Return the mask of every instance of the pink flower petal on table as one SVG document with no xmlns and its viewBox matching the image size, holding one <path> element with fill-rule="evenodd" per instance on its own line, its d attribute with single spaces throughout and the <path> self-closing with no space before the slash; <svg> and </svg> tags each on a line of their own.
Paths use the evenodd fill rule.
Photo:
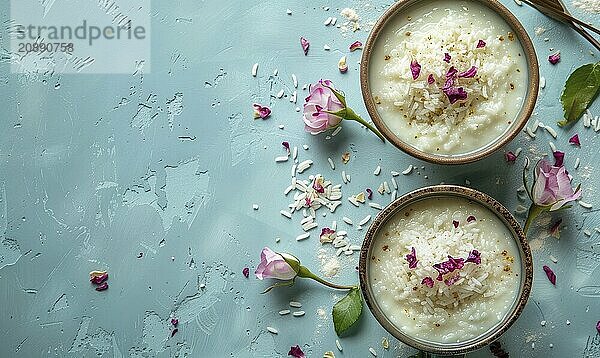
<svg viewBox="0 0 600 358">
<path fill-rule="evenodd" d="M 321 231 L 320 238 L 320 242 L 323 243 L 333 242 L 333 240 L 337 237 L 336 232 L 336 231 L 328 227 L 324 227 Z"/>
<path fill-rule="evenodd" d="M 289 142 L 285 141 L 284 142 L 283 140 L 282 145 L 286 150 L 289 155 L 290 152 L 290 146 Z"/>
<path fill-rule="evenodd" d="M 486 46 L 486 42 L 482 40 L 479 40 L 476 46 L 476 48 L 482 48 Z"/>
<path fill-rule="evenodd" d="M 108 278 L 108 273 L 104 273 L 104 274 L 96 276 L 92 276 L 89 281 L 95 284 L 101 284 L 107 280 Z"/>
<path fill-rule="evenodd" d="M 108 283 L 106 282 L 104 282 L 99 285 L 99 286 L 94 289 L 97 291 L 103 291 L 107 289 L 108 289 Z"/>
<path fill-rule="evenodd" d="M 171 320 L 171 324 L 175 327 L 177 327 L 177 326 L 179 322 L 177 318 L 172 318 Z"/>
<path fill-rule="evenodd" d="M 545 272 L 548 279 L 553 285 L 556 285 L 556 276 L 552 269 L 545 265 L 543 267 L 544 272 Z"/>
<path fill-rule="evenodd" d="M 242 272 L 245 278 L 249 278 L 249 269 L 250 268 L 246 267 L 244 268 L 243 268 Z"/>
<path fill-rule="evenodd" d="M 569 140 L 569 143 L 573 144 L 577 146 L 581 146 L 578 134 L 574 134 Z"/>
<path fill-rule="evenodd" d="M 554 65 L 557 64 L 560 60 L 561 59 L 560 52 L 556 52 L 548 57 L 548 61 L 552 64 Z"/>
<path fill-rule="evenodd" d="M 409 268 L 413 269 L 416 268 L 418 260 L 417 259 L 416 255 L 416 251 L 414 247 L 411 248 L 411 253 L 406 255 L 406 260 L 407 260 L 409 264 Z"/>
<path fill-rule="evenodd" d="M 416 61 L 418 60 L 412 60 L 410 66 L 411 71 L 413 80 L 415 80 L 419 77 L 421 70 L 421 65 Z"/>
<path fill-rule="evenodd" d="M 260 105 L 260 104 L 255 103 L 251 106 L 253 106 L 254 114 L 254 119 L 258 118 L 265 119 L 270 116 L 271 112 L 271 110 L 269 107 Z"/>
<path fill-rule="evenodd" d="M 444 57 L 443 61 L 444 61 L 448 63 L 450 62 L 451 58 L 450 54 L 448 53 L 444 53 Z"/>
<path fill-rule="evenodd" d="M 434 74 L 429 74 L 427 80 L 428 84 L 432 84 L 435 83 L 435 79 L 433 75 Z"/>
<path fill-rule="evenodd" d="M 365 190 L 367 193 L 367 197 L 370 201 L 371 200 L 373 195 L 373 191 L 369 188 L 366 188 Z"/>
<path fill-rule="evenodd" d="M 474 77 L 477 73 L 477 67 L 473 66 L 468 70 L 458 74 L 458 77 L 461 78 L 470 78 Z"/>
<path fill-rule="evenodd" d="M 432 278 L 428 276 L 422 279 L 421 284 L 426 286 L 430 288 L 432 288 L 434 286 L 434 282 Z"/>
<path fill-rule="evenodd" d="M 600 321 L 598 321 L 596 325 L 596 329 L 600 335 Z"/>
<path fill-rule="evenodd" d="M 291 356 L 295 358 L 305 358 L 305 354 L 304 353 L 298 345 L 291 347 L 289 353 L 288 351 L 288 356 Z"/>
<path fill-rule="evenodd" d="M 300 37 L 300 43 L 302 48 L 305 55 L 305 57 L 308 53 L 310 45 L 310 43 L 306 38 L 302 37 Z"/>
<path fill-rule="evenodd" d="M 517 157 L 512 151 L 510 151 L 505 153 L 505 157 L 507 162 L 512 163 L 516 161 Z"/>
<path fill-rule="evenodd" d="M 361 49 L 363 45 L 362 42 L 358 41 L 356 41 L 349 46 L 349 50 L 352 52 L 358 49 Z"/>
</svg>

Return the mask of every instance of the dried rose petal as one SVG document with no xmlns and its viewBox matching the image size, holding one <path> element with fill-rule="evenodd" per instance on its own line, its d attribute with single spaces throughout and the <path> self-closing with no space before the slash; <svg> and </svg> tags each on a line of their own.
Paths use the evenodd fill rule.
<svg viewBox="0 0 600 358">
<path fill-rule="evenodd" d="M 516 161 L 517 157 L 512 151 L 510 151 L 505 153 L 505 157 L 507 162 L 512 163 Z"/>
<path fill-rule="evenodd" d="M 474 77 L 477 73 L 477 67 L 473 66 L 468 70 L 458 74 L 458 77 L 463 78 L 470 78 Z"/>
<path fill-rule="evenodd" d="M 451 66 L 447 72 L 446 77 L 448 79 L 453 78 L 458 72 L 458 70 L 453 66 Z M 453 82 L 452 83 L 453 85 Z"/>
<path fill-rule="evenodd" d="M 600 321 L 598 321 L 596 325 L 596 329 L 598 332 L 599 334 L 600 332 Z"/>
<path fill-rule="evenodd" d="M 422 285 L 426 285 L 427 287 L 432 288 L 434 286 L 434 282 L 432 278 L 428 276 L 424 278 L 423 279 L 421 282 Z"/>
<path fill-rule="evenodd" d="M 552 226 L 550 229 L 550 235 L 558 239 L 560 238 L 560 226 L 562 222 L 562 219 L 558 219 Z"/>
<path fill-rule="evenodd" d="M 554 285 L 556 285 L 556 276 L 552 269 L 545 265 L 543 267 L 544 272 L 545 270 L 546 275 L 550 282 Z"/>
<path fill-rule="evenodd" d="M 472 222 L 477 220 L 476 219 L 475 216 L 471 215 L 467 217 L 467 221 L 468 223 Z"/>
<path fill-rule="evenodd" d="M 417 259 L 416 255 L 416 251 L 414 247 L 411 248 L 411 253 L 406 255 L 406 260 L 407 260 L 409 264 L 409 268 L 413 269 L 416 268 L 418 260 Z"/>
<path fill-rule="evenodd" d="M 482 48 L 486 46 L 486 42 L 482 40 L 479 40 L 476 46 L 476 48 Z"/>
<path fill-rule="evenodd" d="M 465 261 L 465 263 L 468 262 L 474 263 L 478 265 L 481 263 L 481 255 L 479 251 L 477 250 L 473 250 L 469 253 L 468 257 Z"/>
<path fill-rule="evenodd" d="M 320 236 L 320 240 L 321 244 L 334 242 L 333 241 L 336 236 L 336 231 L 328 227 L 323 227 Z"/>
<path fill-rule="evenodd" d="M 349 46 L 349 50 L 352 52 L 359 49 L 362 49 L 363 43 L 359 41 L 356 41 Z"/>
<path fill-rule="evenodd" d="M 103 291 L 107 289 L 108 289 L 108 283 L 106 282 L 104 282 L 99 285 L 99 286 L 94 289 L 97 291 Z"/>
<path fill-rule="evenodd" d="M 548 57 L 548 61 L 552 64 L 554 65 L 557 64 L 560 60 L 561 59 L 560 52 L 556 52 Z"/>
<path fill-rule="evenodd" d="M 458 228 L 459 224 L 459 221 L 455 220 L 453 220 L 453 223 L 452 221 L 454 228 Z"/>
<path fill-rule="evenodd" d="M 460 258 L 454 258 L 448 254 L 448 260 L 434 265 L 432 267 L 438 271 L 438 276 L 436 280 L 440 281 L 444 280 L 442 275 L 455 271 L 464 267 L 464 259 Z"/>
<path fill-rule="evenodd" d="M 444 53 L 444 57 L 443 61 L 444 61 L 448 63 L 450 62 L 451 58 L 450 54 L 448 53 Z"/>
<path fill-rule="evenodd" d="M 429 74 L 427 80 L 428 84 L 433 84 L 435 82 L 435 78 L 434 78 L 433 74 Z"/>
<path fill-rule="evenodd" d="M 560 151 L 556 151 L 552 153 L 555 159 L 555 163 L 554 166 L 558 167 L 562 167 L 564 162 L 564 157 L 565 153 Z"/>
<path fill-rule="evenodd" d="M 410 68 L 412 75 L 413 80 L 415 80 L 419 77 L 421 69 L 421 67 L 417 60 L 412 60 L 410 66 Z"/>
<path fill-rule="evenodd" d="M 177 318 L 172 318 L 170 322 L 171 322 L 171 324 L 175 327 L 177 327 L 179 322 Z"/>
<path fill-rule="evenodd" d="M 290 152 L 290 146 L 289 142 L 285 141 L 281 143 L 283 144 L 282 145 L 286 150 L 289 155 Z"/>
<path fill-rule="evenodd" d="M 372 199 L 373 193 L 372 189 L 368 188 L 365 189 L 365 190 L 367 193 L 367 197 L 370 201 Z"/>
<path fill-rule="evenodd" d="M 457 87 L 449 87 L 451 88 L 443 89 L 443 91 L 447 96 L 450 103 L 450 104 L 454 104 L 456 102 L 460 100 L 466 100 L 468 96 L 466 91 L 461 87 L 455 88 Z"/>
<path fill-rule="evenodd" d="M 312 200 L 311 198 L 307 196 L 306 198 L 305 196 L 305 206 L 308 207 L 312 206 Z"/>
<path fill-rule="evenodd" d="M 104 282 L 108 279 L 108 273 L 103 273 L 103 274 L 95 276 L 93 276 L 90 278 L 90 282 L 91 282 L 94 284 L 100 284 Z"/>
<path fill-rule="evenodd" d="M 254 114 L 254 119 L 258 118 L 265 119 L 270 116 L 271 112 L 271 110 L 269 107 L 260 105 L 260 104 L 255 103 L 251 106 L 253 106 Z"/>
<path fill-rule="evenodd" d="M 444 280 L 444 283 L 448 286 L 450 286 L 457 282 L 460 278 L 460 275 L 458 274 L 455 275 L 449 278 Z"/>
<path fill-rule="evenodd" d="M 301 46 L 304 52 L 305 56 L 308 54 L 309 46 L 310 48 L 310 43 L 306 38 L 302 37 L 300 37 L 300 40 Z"/>
<path fill-rule="evenodd" d="M 318 177 L 314 179 L 312 186 L 314 190 L 318 193 L 324 193 L 325 191 L 323 184 L 324 182 L 323 177 L 319 176 Z"/>
<path fill-rule="evenodd" d="M 242 272 L 244 276 L 244 277 L 249 278 L 249 269 L 250 268 L 247 267 L 243 268 Z"/>
<path fill-rule="evenodd" d="M 577 146 L 581 146 L 578 134 L 574 134 L 569 140 L 569 143 L 573 144 Z"/>
<path fill-rule="evenodd" d="M 305 354 L 304 353 L 298 345 L 291 347 L 289 353 L 288 351 L 288 356 L 291 356 L 295 358 L 305 358 Z"/>
<path fill-rule="evenodd" d="M 173 329 L 171 333 L 171 337 L 173 337 L 178 331 L 178 329 L 176 328 L 174 329 Z"/>
</svg>

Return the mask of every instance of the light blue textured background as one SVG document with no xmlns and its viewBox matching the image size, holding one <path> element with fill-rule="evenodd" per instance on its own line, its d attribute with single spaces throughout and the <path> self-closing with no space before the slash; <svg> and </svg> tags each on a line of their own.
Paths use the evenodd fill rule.
<svg viewBox="0 0 600 358">
<path fill-rule="evenodd" d="M 9 2 L 0 4 L 3 50 L 0 59 L 0 241 L 0 357 L 124 357 L 208 357 L 285 356 L 291 345 L 300 344 L 310 357 L 319 357 L 328 349 L 343 357 L 366 357 L 371 346 L 383 357 L 405 357 L 412 351 L 389 336 L 366 309 L 358 329 L 341 340 L 345 352 L 338 354 L 329 313 L 337 293 L 307 281 L 260 296 L 265 283 L 242 277 L 242 267 L 255 267 L 262 246 L 296 254 L 305 265 L 319 271 L 317 230 L 307 241 L 294 241 L 300 231 L 297 219 L 290 221 L 278 214 L 289 203 L 282 193 L 289 182 L 290 164 L 275 164 L 273 158 L 284 153 L 280 143 L 285 140 L 295 146 L 310 145 L 308 152 L 300 148 L 299 158 L 316 161 L 307 174 L 321 173 L 338 184 L 342 168 L 352 175 L 352 183 L 343 186 L 344 202 L 336 212 L 318 220 L 322 226 L 345 215 L 357 221 L 374 209 L 352 207 L 344 198 L 389 179 L 390 170 L 402 171 L 410 162 L 420 168 L 410 176 L 399 176 L 400 193 L 439 182 L 462 184 L 468 179 L 473 187 L 493 196 L 514 210 L 523 157 L 548 153 L 551 137 L 540 129 L 534 141 L 522 133 L 506 149 L 524 148 L 516 165 L 506 165 L 501 152 L 471 165 L 444 167 L 418 162 L 350 122 L 331 140 L 306 134 L 294 104 L 274 96 L 282 87 L 288 96 L 292 89 L 291 73 L 297 74 L 301 86 L 327 76 L 346 92 L 349 105 L 366 116 L 360 93 L 358 70 L 359 51 L 347 55 L 350 69 L 344 76 L 337 71 L 337 61 L 354 40 L 366 41 L 368 30 L 342 36 L 339 29 L 323 26 L 323 21 L 345 7 L 357 8 L 362 25 L 374 20 L 392 1 L 303 2 L 289 1 L 152 1 L 152 72 L 127 75 L 11 75 L 7 28 Z M 554 219 L 546 215 L 530 233 L 536 268 L 532 295 L 522 317 L 500 340 L 513 357 L 600 357 L 600 339 L 594 327 L 600 316 L 600 234 L 593 229 L 600 226 L 599 213 L 577 206 L 560 214 L 565 224 L 560 241 L 548 236 L 547 230 Z M 534 117 L 558 129 L 557 147 L 567 152 L 566 166 L 572 168 L 576 156 L 581 158 L 580 170 L 571 170 L 575 183 L 582 183 L 584 199 L 598 207 L 597 134 L 579 124 L 566 130 L 555 127 L 562 112 L 558 98 L 567 75 L 581 64 L 598 61 L 597 53 L 578 34 L 525 6 L 506 0 L 502 1 L 523 22 L 534 42 L 547 85 L 540 93 Z M 88 271 L 108 269 L 110 290 L 98 293 L 88 283 Z M 342 258 L 343 270 L 335 282 L 356 283 L 357 254 Z M 276 314 L 292 299 L 303 302 L 306 315 L 298 318 Z M 274 114 L 266 121 L 252 120 L 251 105 L 254 101 L 270 105 Z M 545 263 L 554 268 L 558 278 L 556 288 L 549 284 L 540 267 Z M 180 320 L 179 332 L 171 339 L 167 319 L 172 311 Z M 562 61 L 555 67 L 546 62 L 551 48 L 561 51 Z M 305 58 L 298 44 L 300 35 L 311 40 L 311 51 Z M 571 147 L 566 141 L 575 131 L 580 133 L 582 148 Z M 578 16 L 599 25 L 600 18 L 572 8 Z M 353 154 L 349 164 L 342 166 L 339 155 L 347 150 Z M 359 245 L 363 233 L 349 228 L 349 237 Z M 181 114 L 168 102 L 174 98 L 182 100 Z M 249 69 L 258 61 L 260 74 L 253 79 Z M 379 343 L 384 336 L 392 343 L 386 352 Z M 490 357 L 488 348 L 469 356 Z M 336 160 L 336 171 L 330 170 L 326 157 Z M 381 177 L 371 175 L 377 164 L 382 166 Z M 266 325 L 278 328 L 278 336 L 265 331 Z M 533 34 L 538 25 L 548 30 L 541 36 Z M 320 307 L 328 313 L 324 320 L 315 313 Z M 390 198 L 376 195 L 376 201 L 385 204 Z M 307 92 L 299 89 L 299 107 Z M 94 12 L 96 3 L 81 1 Z M 600 102 L 591 111 L 600 115 Z M 553 265 L 549 254 L 560 260 Z"/>
</svg>

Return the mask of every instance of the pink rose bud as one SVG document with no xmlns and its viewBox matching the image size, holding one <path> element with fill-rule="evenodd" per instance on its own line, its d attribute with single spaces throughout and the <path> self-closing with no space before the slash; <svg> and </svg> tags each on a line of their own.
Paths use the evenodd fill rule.
<svg viewBox="0 0 600 358">
<path fill-rule="evenodd" d="M 265 278 L 270 278 L 280 280 L 291 280 L 297 276 L 297 271 L 299 267 L 299 261 L 292 256 L 286 255 L 287 261 L 282 254 L 276 253 L 267 247 L 265 247 L 261 253 L 261 260 L 255 272 L 256 277 L 261 280 Z M 288 261 L 296 264 L 297 268 L 293 268 Z"/>
<path fill-rule="evenodd" d="M 326 112 L 337 112 L 345 108 L 343 104 L 339 100 L 334 93 L 334 88 L 331 80 L 321 80 L 315 84 L 312 84 L 309 89 L 310 91 L 309 95 L 305 100 L 303 115 L 303 119 L 305 124 L 305 130 L 312 134 L 318 134 L 337 126 L 342 121 L 342 117 Z"/>
<path fill-rule="evenodd" d="M 550 165 L 546 160 L 541 160 L 535 169 L 535 180 L 532 191 L 533 201 L 535 205 L 542 206 L 550 206 L 550 211 L 554 211 L 559 209 L 568 203 L 577 200 L 581 195 L 581 190 L 574 190 L 571 185 L 571 178 L 562 164 L 562 156 L 559 155 L 556 159 L 557 162 L 555 166 Z"/>
</svg>

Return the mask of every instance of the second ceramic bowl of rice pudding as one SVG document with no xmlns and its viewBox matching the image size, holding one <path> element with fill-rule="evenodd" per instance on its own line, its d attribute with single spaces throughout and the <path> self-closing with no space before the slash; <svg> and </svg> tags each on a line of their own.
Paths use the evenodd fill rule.
<svg viewBox="0 0 600 358">
<path fill-rule="evenodd" d="M 424 351 L 441 354 L 458 354 L 477 349 L 494 341 L 517 319 L 529 296 L 533 274 L 531 253 L 524 234 L 519 225 L 507 209 L 486 194 L 464 187 L 448 185 L 438 185 L 417 190 L 401 197 L 384 209 L 372 223 L 364 241 L 359 264 L 360 283 L 367 305 L 381 325 L 402 342 Z"/>
<path fill-rule="evenodd" d="M 365 45 L 361 65 L 361 89 L 368 112 L 378 129 L 395 145 L 412 156 L 435 163 L 456 164 L 471 162 L 489 155 L 507 143 L 522 129 L 532 112 L 536 102 L 539 82 L 538 64 L 532 42 L 520 23 L 505 7 L 494 0 L 444 1 L 422 0 L 401 0 L 392 5 L 375 25 Z"/>
</svg>

